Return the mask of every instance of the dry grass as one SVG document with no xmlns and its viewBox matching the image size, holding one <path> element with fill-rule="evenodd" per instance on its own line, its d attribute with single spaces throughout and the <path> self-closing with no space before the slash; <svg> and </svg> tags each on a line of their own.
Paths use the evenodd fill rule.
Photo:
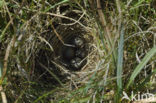
<svg viewBox="0 0 156 103">
<path fill-rule="evenodd" d="M 10 1 L 0 0 L 0 59 L 1 79 L 0 86 L 2 99 L 3 103 L 29 103 L 104 103 L 110 103 L 130 102 L 130 100 L 122 100 L 123 95 L 122 92 L 126 92 L 130 98 L 131 92 L 132 90 L 136 94 L 139 92 L 144 93 L 148 92 L 155 94 L 155 71 L 155 64 L 156 60 L 155 53 L 156 37 L 155 6 L 151 4 L 154 0 L 130 1 L 116 0 L 117 1 L 109 0 L 104 1 L 100 0 L 88 0 L 82 1 L 78 0 L 72 1 L 68 0 L 56 1 L 20 1 L 16 0 Z M 86 64 L 78 71 L 72 71 L 71 68 L 66 65 L 62 59 L 62 53 L 61 51 L 64 46 L 73 46 L 66 41 L 77 35 L 83 37 L 85 40 L 87 55 L 83 60 L 87 60 Z M 154 50 L 149 53 L 153 53 L 150 58 L 145 58 L 151 49 Z M 137 71 L 138 74 L 134 75 L 133 70 Z"/>
</svg>

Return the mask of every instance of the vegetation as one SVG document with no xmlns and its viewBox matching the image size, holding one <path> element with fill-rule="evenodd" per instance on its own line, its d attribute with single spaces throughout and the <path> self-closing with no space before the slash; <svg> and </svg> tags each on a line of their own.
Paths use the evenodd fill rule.
<svg viewBox="0 0 156 103">
<path fill-rule="evenodd" d="M 155 91 L 156 79 L 155 75 L 156 71 L 156 0 L 0 0 L 0 79 L 0 83 L 1 101 L 4 103 L 121 103 L 140 102 L 138 103 L 147 102 L 156 102 Z M 81 36 L 85 41 L 85 53 L 87 53 L 86 57 L 84 58 L 85 64 L 81 70 L 76 71 L 71 67 L 61 58 L 64 46 L 73 46 L 68 44 L 68 41 L 75 36 Z M 144 95 L 148 96 L 148 100 Z"/>
</svg>

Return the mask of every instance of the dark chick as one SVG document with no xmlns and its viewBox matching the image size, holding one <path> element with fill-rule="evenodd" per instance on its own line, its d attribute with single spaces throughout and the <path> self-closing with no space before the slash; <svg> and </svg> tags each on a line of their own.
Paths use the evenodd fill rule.
<svg viewBox="0 0 156 103">
<path fill-rule="evenodd" d="M 65 60 L 70 60 L 74 58 L 75 56 L 75 48 L 66 46 L 65 48 L 64 46 L 62 53 L 64 55 L 62 55 Z"/>
<path fill-rule="evenodd" d="M 86 57 L 86 53 L 84 49 L 78 49 L 78 51 L 77 49 L 75 53 L 77 54 L 75 54 L 77 58 L 78 57 L 82 59 Z"/>
</svg>

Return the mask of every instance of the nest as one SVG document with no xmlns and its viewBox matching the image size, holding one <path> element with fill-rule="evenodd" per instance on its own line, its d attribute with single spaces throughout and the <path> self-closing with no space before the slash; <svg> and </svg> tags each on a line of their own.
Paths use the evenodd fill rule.
<svg viewBox="0 0 156 103">
<path fill-rule="evenodd" d="M 30 20 L 23 24 L 17 31 L 17 40 L 15 44 L 15 51 L 17 54 L 17 56 L 13 56 L 10 62 L 12 65 L 10 73 L 11 75 L 8 76 L 10 82 L 18 85 L 9 85 L 12 89 L 8 93 L 10 98 L 16 94 L 19 94 L 20 92 L 17 87 L 20 85 L 20 88 L 29 88 L 26 93 L 31 94 L 26 96 L 28 100 L 23 100 L 25 101 L 34 99 L 36 94 L 34 94 L 31 92 L 32 90 L 39 92 L 38 94 L 42 94 L 43 92 L 51 90 L 57 87 L 64 86 L 64 84 L 69 88 L 73 89 L 73 87 L 75 88 L 88 79 L 90 74 L 94 72 L 88 72 L 93 70 L 96 64 L 95 61 L 99 60 L 98 59 L 97 53 L 95 49 L 94 43 L 95 41 L 93 35 L 92 35 L 94 30 L 89 27 L 89 21 L 87 18 L 85 11 L 80 10 L 72 8 L 68 5 L 64 4 L 56 8 L 58 9 L 54 9 L 47 13 L 38 13 L 31 17 Z M 76 46 L 73 42 L 78 36 L 83 42 L 82 46 Z M 70 50 L 74 51 L 72 58 L 64 57 L 66 51 L 71 51 L 67 48 L 73 48 Z M 81 66 L 75 68 L 71 63 L 72 59 L 80 61 L 78 62 L 73 62 L 77 65 L 81 64 Z M 84 54 L 82 58 L 75 54 L 80 50 L 80 54 Z M 21 83 L 22 79 L 28 81 L 27 83 Z M 37 91 L 41 88 L 45 88 L 45 91 Z M 14 94 L 9 93 L 14 91 Z M 80 59 L 73 59 L 77 57 Z M 72 53 L 66 53 L 70 55 Z M 31 84 L 32 81 L 35 84 Z M 33 87 L 32 89 L 28 86 Z M 35 96 L 33 97 L 33 99 L 31 95 Z M 29 11 L 28 14 L 29 15 Z"/>
<path fill-rule="evenodd" d="M 52 18 L 54 22 L 50 25 L 46 31 L 47 31 L 40 35 L 46 40 L 47 43 L 46 42 L 45 44 L 41 44 L 41 47 L 45 47 L 46 48 L 41 48 L 37 50 L 35 60 L 35 75 L 39 75 L 36 77 L 40 77 L 42 74 L 42 80 L 45 81 L 52 81 L 53 86 L 56 86 L 57 84 L 61 84 L 60 82 L 64 83 L 70 80 L 71 76 L 75 78 L 79 78 L 80 75 L 77 75 L 77 73 L 87 69 L 90 66 L 86 66 L 88 65 L 88 57 L 90 54 L 94 49 L 95 48 L 91 45 L 94 43 L 93 37 L 90 33 L 91 30 L 88 29 L 87 22 L 79 13 L 71 12 L 70 12 L 65 15 L 69 18 L 76 19 L 81 18 L 78 22 L 80 23 L 71 23 L 74 22 L 69 20 L 71 19 L 53 18 Z M 76 37 L 80 38 L 83 42 L 82 47 L 76 47 L 73 42 Z M 80 53 L 78 55 L 84 54 L 82 58 L 76 55 L 77 52 L 79 52 Z M 51 49 L 47 51 L 47 44 L 48 42 L 49 46 L 50 44 Z M 73 55 L 73 57 L 69 58 L 64 56 L 66 55 L 70 56 Z M 72 59 L 75 59 L 74 64 L 71 63 Z M 75 52 L 74 53 L 70 52 L 70 48 L 71 49 Z M 65 53 L 69 51 L 70 53 Z M 70 15 L 73 14 L 75 15 Z M 77 67 L 74 66 L 76 65 Z"/>
</svg>

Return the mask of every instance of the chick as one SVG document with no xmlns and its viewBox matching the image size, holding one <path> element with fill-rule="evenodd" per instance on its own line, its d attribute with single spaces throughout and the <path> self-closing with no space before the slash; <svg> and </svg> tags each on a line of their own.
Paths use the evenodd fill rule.
<svg viewBox="0 0 156 103">
<path fill-rule="evenodd" d="M 83 47 L 84 43 L 84 40 L 80 37 L 75 37 L 73 41 L 73 44 L 78 47 Z"/>
<path fill-rule="evenodd" d="M 85 50 L 81 49 L 77 49 L 79 50 L 76 50 L 75 54 L 77 58 L 78 57 L 82 59 L 85 58 L 86 54 Z"/>
<path fill-rule="evenodd" d="M 71 60 L 71 66 L 76 70 L 80 69 L 82 66 L 82 60 L 79 58 L 77 57 Z"/>
<path fill-rule="evenodd" d="M 75 48 L 66 46 L 65 48 L 64 46 L 62 53 L 64 55 L 62 55 L 64 59 L 69 60 L 73 59 L 75 56 Z"/>
</svg>

